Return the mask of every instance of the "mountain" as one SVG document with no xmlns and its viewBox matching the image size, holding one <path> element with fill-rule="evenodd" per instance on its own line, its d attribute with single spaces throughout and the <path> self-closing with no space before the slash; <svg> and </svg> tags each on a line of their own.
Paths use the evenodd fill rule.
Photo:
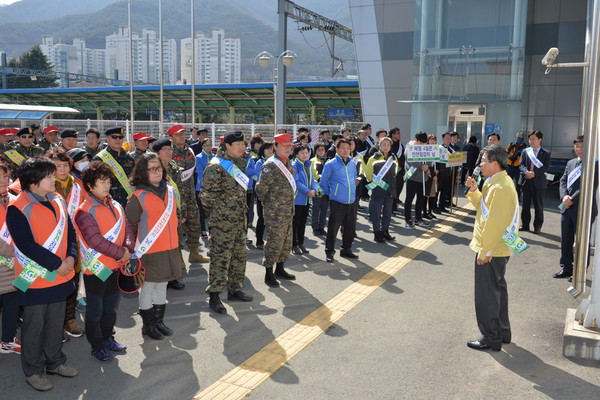
<svg viewBox="0 0 600 400">
<path fill-rule="evenodd" d="M 22 3 L 26 3 L 33 7 L 39 2 L 44 4 L 42 10 L 64 8 L 63 4 L 77 1 L 84 4 L 95 3 L 110 3 L 103 8 L 84 14 L 66 15 L 30 24 L 19 22 L 0 24 L 0 51 L 6 52 L 9 57 L 16 57 L 34 45 L 40 43 L 43 35 L 53 35 L 56 42 L 72 43 L 72 38 L 85 38 L 87 47 L 94 48 L 105 48 L 105 37 L 117 31 L 120 25 L 127 25 L 127 1 L 112 2 L 108 0 L 25 0 L 0 9 L 4 11 Z M 255 56 L 264 49 L 275 55 L 277 51 L 277 27 L 264 22 L 264 19 L 257 19 L 256 14 L 268 15 L 267 20 L 277 19 L 276 8 L 276 0 L 255 0 L 251 1 L 231 0 L 196 0 L 195 25 L 197 31 L 204 31 L 208 36 L 213 28 L 224 28 L 227 37 L 239 37 L 242 43 L 242 82 L 268 81 L 272 79 L 271 71 L 253 64 Z M 288 48 L 293 49 L 299 56 L 293 67 L 288 69 L 288 77 L 291 81 L 296 76 L 315 76 L 328 78 L 331 63 L 323 35 L 314 31 L 305 33 L 306 42 L 299 32 L 294 21 L 288 21 Z M 178 40 L 190 36 L 190 0 L 163 0 L 163 32 L 165 38 L 174 38 Z M 143 27 L 158 27 L 158 0 L 132 0 L 132 31 L 140 33 Z M 344 52 L 343 59 L 354 59 L 354 48 L 338 39 L 336 43 L 336 56 Z M 252 14 L 248 14 L 248 3 L 252 3 L 255 9 Z M 6 21 L 16 20 L 11 16 Z M 259 9 L 268 5 L 269 9 Z M 53 15 L 49 10 L 47 15 Z"/>
<path fill-rule="evenodd" d="M 101 9 L 110 4 L 117 2 L 119 0 L 62 0 L 58 1 L 40 0 L 22 0 L 0 8 L 0 21 L 8 22 L 11 21 L 21 21 L 28 24 L 32 23 L 65 16 L 93 12 Z"/>
</svg>

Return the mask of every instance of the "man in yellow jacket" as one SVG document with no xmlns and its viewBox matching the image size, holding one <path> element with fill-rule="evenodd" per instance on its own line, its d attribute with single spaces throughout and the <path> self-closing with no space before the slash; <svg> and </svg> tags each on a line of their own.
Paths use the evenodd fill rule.
<svg viewBox="0 0 600 400">
<path fill-rule="evenodd" d="M 473 178 L 469 178 L 465 184 L 470 188 L 467 197 L 475 207 L 477 211 L 472 241 L 469 247 L 477 253 L 475 264 L 475 303 L 477 322 L 482 335 L 479 340 L 468 341 L 468 347 L 480 350 L 490 349 L 500 351 L 503 343 L 510 343 L 511 335 L 508 313 L 508 302 L 507 285 L 504 277 L 507 263 L 512 251 L 521 252 L 527 247 L 518 236 L 518 206 L 516 190 L 511 178 L 506 173 L 507 153 L 500 145 L 494 144 L 484 148 L 480 166 L 482 175 L 486 179 L 481 192 L 478 190 L 477 183 Z"/>
</svg>

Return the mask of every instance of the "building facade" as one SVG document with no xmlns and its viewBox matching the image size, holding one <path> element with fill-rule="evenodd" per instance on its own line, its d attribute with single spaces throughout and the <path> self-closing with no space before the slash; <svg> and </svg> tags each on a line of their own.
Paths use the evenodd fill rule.
<svg viewBox="0 0 600 400">
<path fill-rule="evenodd" d="M 194 41 L 196 62 L 195 63 L 195 84 L 201 84 L 234 83 L 241 83 L 241 43 L 240 39 L 234 38 L 225 38 L 225 31 L 222 29 L 213 29 L 212 33 L 212 37 L 206 37 L 203 32 L 198 32 Z M 191 79 L 192 67 L 192 42 L 191 38 L 186 38 L 181 40 L 181 77 L 182 81 L 189 83 Z"/>
<path fill-rule="evenodd" d="M 56 71 L 66 72 L 91 76 L 105 77 L 105 58 L 106 54 L 104 49 L 94 49 L 86 48 L 86 43 L 84 39 L 74 39 L 72 44 L 55 43 L 53 37 L 46 35 L 42 37 L 41 50 Z M 62 82 L 65 86 L 67 82 Z"/>
<path fill-rule="evenodd" d="M 358 68 L 363 116 L 375 128 L 400 127 L 405 141 L 421 130 L 438 135 L 447 130 L 457 130 L 465 141 L 471 135 L 477 136 L 479 144 L 486 143 L 486 132 L 499 131 L 502 145 L 508 145 L 519 131 L 541 130 L 544 134 L 544 145 L 558 155 L 568 156 L 572 148 L 572 140 L 579 134 L 582 68 L 554 69 L 547 74 L 541 60 L 550 47 L 559 47 L 558 62 L 584 61 L 587 0 L 349 0 Z"/>
</svg>

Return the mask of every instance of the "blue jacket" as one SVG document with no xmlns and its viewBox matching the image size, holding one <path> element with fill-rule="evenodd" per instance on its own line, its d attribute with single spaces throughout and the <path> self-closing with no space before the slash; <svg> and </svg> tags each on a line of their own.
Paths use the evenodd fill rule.
<svg viewBox="0 0 600 400">
<path fill-rule="evenodd" d="M 295 198 L 295 205 L 305 205 L 312 204 L 312 199 L 307 196 L 309 191 L 312 190 L 316 191 L 316 185 L 311 167 L 311 161 L 307 160 L 304 164 L 296 158 L 292 165 L 296 172 L 294 176 L 295 178 L 297 188 Z"/>
<path fill-rule="evenodd" d="M 199 154 L 195 156 L 196 160 L 196 172 L 197 176 L 196 191 L 200 191 L 201 189 L 203 175 L 208 163 L 214 156 L 213 153 L 207 154 L 203 149 Z"/>
<path fill-rule="evenodd" d="M 258 168 L 257 170 L 254 160 L 250 154 L 246 156 L 246 170 L 245 172 L 249 180 L 248 186 L 248 190 L 253 190 L 254 182 L 254 176 L 256 176 L 259 170 Z"/>
<path fill-rule="evenodd" d="M 340 156 L 336 154 L 336 156 L 325 164 L 321 176 L 320 185 L 324 193 L 329 196 L 329 199 L 344 204 L 352 204 L 355 200 L 356 190 L 355 181 L 357 177 L 357 169 L 356 165 L 352 159 L 348 157 L 348 162 L 345 164 Z"/>
</svg>

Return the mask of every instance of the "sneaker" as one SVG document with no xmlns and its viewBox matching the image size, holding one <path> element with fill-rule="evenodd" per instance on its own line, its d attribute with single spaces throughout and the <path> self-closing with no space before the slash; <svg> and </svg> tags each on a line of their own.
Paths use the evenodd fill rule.
<svg viewBox="0 0 600 400">
<path fill-rule="evenodd" d="M 0 353 L 5 354 L 13 353 L 20 354 L 21 352 L 21 345 L 17 338 L 15 337 L 14 336 L 13 341 L 9 342 L 2 342 L 0 345 Z"/>
<path fill-rule="evenodd" d="M 78 371 L 76 369 L 65 364 L 60 364 L 57 368 L 51 369 L 47 369 L 46 372 L 47 375 L 59 375 L 63 377 L 74 377 L 78 375 Z"/>
<path fill-rule="evenodd" d="M 125 354 L 127 350 L 126 346 L 119 343 L 113 338 L 111 338 L 108 342 L 105 348 L 107 350 L 115 354 Z"/>
<path fill-rule="evenodd" d="M 85 313 L 86 311 L 86 307 L 87 305 L 86 300 L 85 298 L 81 298 L 77 300 L 76 310 L 81 313 Z"/>
<path fill-rule="evenodd" d="M 251 244 L 252 242 L 252 240 L 249 235 L 247 235 L 246 240 L 247 244 Z"/>
<path fill-rule="evenodd" d="M 84 331 L 81 327 L 78 326 L 75 319 L 74 319 L 67 321 L 67 322 L 64 327 L 64 329 L 69 336 L 76 337 L 80 337 L 83 335 Z"/>
<path fill-rule="evenodd" d="M 27 383 L 31 386 L 36 390 L 41 391 L 47 391 L 52 389 L 53 387 L 52 383 L 48 379 L 42 371 L 38 373 L 34 374 L 25 378 Z"/>
<path fill-rule="evenodd" d="M 415 229 L 415 226 L 411 223 L 406 223 L 406 229 L 413 230 Z"/>
<path fill-rule="evenodd" d="M 416 221 L 416 225 L 422 227 L 428 227 L 431 225 L 428 222 L 421 220 L 420 221 Z"/>
<path fill-rule="evenodd" d="M 107 362 L 112 360 L 114 357 L 112 353 L 106 348 L 96 351 L 92 350 L 91 355 L 92 358 L 101 363 Z"/>
</svg>

